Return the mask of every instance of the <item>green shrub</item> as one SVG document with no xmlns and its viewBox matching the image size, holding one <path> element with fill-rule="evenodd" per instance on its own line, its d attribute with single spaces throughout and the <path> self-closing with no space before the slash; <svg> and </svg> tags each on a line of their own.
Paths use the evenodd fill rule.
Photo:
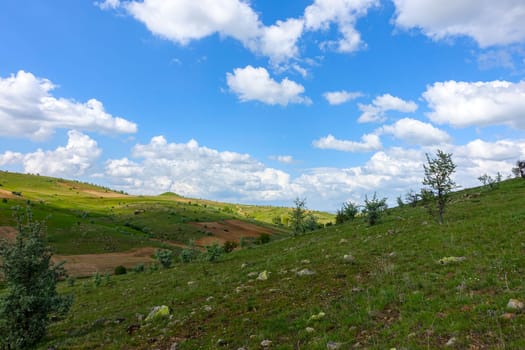
<svg viewBox="0 0 525 350">
<path fill-rule="evenodd" d="M 224 251 L 225 253 L 229 253 L 233 251 L 234 249 L 238 247 L 238 243 L 234 241 L 226 241 L 223 246 Z"/>
<path fill-rule="evenodd" d="M 96 287 L 99 287 L 101 284 L 102 280 L 100 275 L 97 271 L 93 276 L 93 282 Z"/>
<path fill-rule="evenodd" d="M 173 262 L 173 252 L 170 250 L 157 250 L 155 257 L 164 268 L 170 268 Z"/>
<path fill-rule="evenodd" d="M 220 258 L 224 252 L 223 248 L 217 243 L 205 247 L 206 251 L 204 255 L 204 259 L 209 262 L 215 262 L 220 259 Z"/>
<path fill-rule="evenodd" d="M 144 272 L 145 268 L 144 264 L 140 263 L 138 264 L 134 267 L 133 268 L 133 272 L 138 273 Z"/>
<path fill-rule="evenodd" d="M 270 242 L 271 238 L 271 236 L 270 235 L 266 233 L 261 233 L 259 237 L 256 242 L 258 244 L 266 244 Z"/>
<path fill-rule="evenodd" d="M 379 222 L 380 218 L 385 210 L 388 208 L 386 202 L 387 198 L 378 199 L 375 192 L 374 195 L 370 201 L 366 195 L 365 198 L 365 207 L 363 212 L 365 215 L 366 220 L 370 226 L 374 225 Z"/>
<path fill-rule="evenodd" d="M 127 273 L 127 270 L 125 266 L 121 265 L 120 265 L 116 267 L 115 266 L 114 273 L 116 275 L 122 275 Z"/>
<path fill-rule="evenodd" d="M 197 259 L 198 253 L 196 250 L 192 249 L 183 249 L 180 254 L 179 257 L 180 261 L 184 263 L 188 263 L 193 261 Z"/>
<path fill-rule="evenodd" d="M 1 242 L 0 247 L 0 274 L 4 277 L 5 289 L 0 297 L 0 349 L 32 349 L 44 337 L 47 327 L 50 322 L 50 314 L 65 315 L 68 311 L 72 302 L 72 296 L 60 296 L 56 290 L 58 280 L 67 276 L 61 264 L 51 266 L 51 251 L 45 240 L 44 227 L 40 222 L 33 221 L 31 211 L 27 210 L 25 218 L 17 208 L 16 212 L 18 233 L 15 243 Z"/>
</svg>

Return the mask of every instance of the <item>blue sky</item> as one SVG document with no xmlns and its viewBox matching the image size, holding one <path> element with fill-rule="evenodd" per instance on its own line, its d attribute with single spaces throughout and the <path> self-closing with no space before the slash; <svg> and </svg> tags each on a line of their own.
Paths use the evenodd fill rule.
<svg viewBox="0 0 525 350">
<path fill-rule="evenodd" d="M 506 176 L 517 159 L 525 157 L 525 5 L 522 0 L 457 0 L 448 2 L 430 0 L 315 0 L 305 1 L 249 0 L 212 0 L 76 1 L 58 0 L 51 2 L 6 0 L 0 14 L 0 169 L 79 179 L 138 194 L 156 194 L 171 190 L 186 196 L 244 203 L 290 205 L 295 197 L 305 197 L 310 208 L 334 210 L 347 200 L 359 202 L 376 191 L 393 203 L 396 197 L 421 188 L 425 155 L 439 148 L 451 153 L 457 165 L 456 182 L 463 187 L 477 185 L 479 175 L 500 172 Z"/>
</svg>

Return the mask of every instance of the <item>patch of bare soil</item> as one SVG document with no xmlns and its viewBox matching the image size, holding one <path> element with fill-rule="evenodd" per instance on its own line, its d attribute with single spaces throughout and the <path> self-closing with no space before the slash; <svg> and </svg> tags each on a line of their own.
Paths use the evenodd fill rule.
<svg viewBox="0 0 525 350">
<path fill-rule="evenodd" d="M 78 277 L 83 276 L 90 276 L 97 272 L 102 274 L 109 273 L 113 273 L 116 266 L 122 265 L 129 269 L 141 263 L 145 264 L 155 261 L 152 257 L 157 249 L 153 247 L 144 247 L 125 252 L 108 253 L 98 254 L 64 255 L 53 255 L 52 260 L 55 264 L 64 261 L 66 262 L 64 266 L 69 275 Z"/>
<path fill-rule="evenodd" d="M 0 198 L 18 198 L 17 196 L 13 195 L 11 191 L 6 190 L 2 189 L 0 189 Z"/>
<path fill-rule="evenodd" d="M 8 226 L 0 226 L 0 239 L 4 239 L 10 242 L 14 242 L 16 237 L 17 231 L 14 227 Z"/>
<path fill-rule="evenodd" d="M 234 241 L 238 243 L 242 237 L 247 237 L 258 238 L 262 233 L 272 234 L 272 230 L 268 228 L 245 222 L 238 220 L 225 220 L 218 222 L 194 222 L 190 224 L 204 231 L 211 233 L 212 235 L 201 238 L 196 241 L 197 244 L 201 246 L 209 245 L 215 243 L 223 244 L 227 241 Z"/>
<path fill-rule="evenodd" d="M 80 192 L 92 195 L 99 197 L 110 198 L 119 198 L 128 197 L 128 195 L 120 193 L 114 192 L 97 191 L 93 190 L 82 190 L 78 191 Z"/>
</svg>

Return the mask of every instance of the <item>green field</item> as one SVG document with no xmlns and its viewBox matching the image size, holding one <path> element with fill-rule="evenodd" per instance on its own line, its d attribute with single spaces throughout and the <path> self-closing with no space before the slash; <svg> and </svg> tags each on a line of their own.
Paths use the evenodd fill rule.
<svg viewBox="0 0 525 350">
<path fill-rule="evenodd" d="M 60 287 L 61 292 L 74 294 L 75 302 L 67 318 L 54 323 L 40 348 L 75 349 L 169 349 L 177 341 L 179 349 L 260 349 L 262 340 L 272 340 L 271 349 L 325 349 L 334 346 L 344 349 L 525 349 L 525 312 L 506 309 L 509 298 L 525 300 L 525 181 L 517 179 L 504 182 L 495 190 L 477 188 L 455 193 L 442 226 L 421 206 L 390 209 L 378 225 L 370 227 L 361 220 L 330 227 L 293 238 L 287 238 L 224 255 L 219 262 L 177 263 L 173 268 L 114 276 L 97 287 L 91 279 L 77 280 L 73 287 L 63 283 Z M 172 313 L 170 317 L 147 321 L 142 318 L 156 305 L 169 305 Z M 268 271 L 268 280 L 257 280 L 258 273 Z M 313 275 L 299 276 L 298 272 L 304 269 L 312 271 Z M 131 209 L 118 207 L 123 212 Z"/>
<path fill-rule="evenodd" d="M 288 217 L 290 209 L 286 208 L 221 203 L 204 200 L 185 198 L 169 193 L 157 196 L 129 196 L 104 188 L 80 182 L 41 176 L 20 174 L 0 171 L 0 197 L 13 197 L 0 199 L 0 226 L 16 225 L 13 208 L 17 206 L 25 207 L 29 204 L 36 219 L 47 221 L 49 241 L 57 254 L 79 254 L 117 252 L 145 246 L 164 246 L 159 242 L 151 239 L 167 240 L 186 244 L 209 234 L 188 223 L 238 219 L 271 228 L 275 232 L 276 238 L 288 235 L 287 227 L 273 225 L 274 218 Z M 321 212 L 313 212 L 322 224 L 333 220 L 333 215 Z"/>
</svg>

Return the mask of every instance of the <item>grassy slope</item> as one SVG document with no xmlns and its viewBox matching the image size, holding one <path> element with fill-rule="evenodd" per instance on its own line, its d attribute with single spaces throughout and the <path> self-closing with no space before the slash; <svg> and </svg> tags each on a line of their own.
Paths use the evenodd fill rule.
<svg viewBox="0 0 525 350">
<path fill-rule="evenodd" d="M 110 283 L 95 288 L 90 280 L 78 281 L 75 287 L 62 286 L 63 291 L 75 293 L 76 301 L 68 318 L 54 324 L 42 349 L 52 345 L 60 349 L 168 349 L 172 342 L 179 341 L 181 349 L 216 349 L 218 339 L 225 339 L 227 349 L 247 348 L 256 350 L 263 339 L 273 340 L 273 349 L 326 349 L 328 341 L 341 342 L 344 348 L 390 349 L 440 349 L 452 337 L 457 338 L 453 348 L 462 349 L 525 349 L 525 313 L 520 313 L 512 320 L 501 319 L 509 298 L 525 299 L 525 234 L 523 226 L 525 219 L 525 181 L 513 180 L 502 183 L 500 188 L 489 192 L 476 189 L 457 193 L 446 215 L 446 223 L 438 226 L 422 207 L 392 209 L 378 226 L 368 227 L 360 221 L 325 229 L 296 238 L 290 238 L 254 248 L 231 253 L 218 263 L 193 263 L 155 272 L 135 273 L 112 278 Z M 150 323 L 137 321 L 137 314 L 147 314 L 151 306 L 167 304 L 173 309 L 173 318 Z M 441 265 L 437 261 L 444 256 L 465 256 L 466 260 L 455 264 Z M 248 272 L 270 271 L 268 281 L 256 281 Z M 315 271 L 316 275 L 300 277 L 293 271 L 305 268 Z M 140 322 L 142 327 L 131 335 L 126 334 L 126 327 Z M 343 255 L 351 253 L 355 258 L 353 263 L 343 261 Z M 321 311 L 327 315 L 320 320 L 308 320 Z M 306 327 L 315 328 L 311 334 L 306 331 Z"/>
<path fill-rule="evenodd" d="M 183 198 L 172 194 L 156 196 L 132 196 L 108 197 L 119 194 L 107 189 L 73 181 L 42 176 L 27 175 L 0 171 L 0 189 L 10 192 L 22 192 L 22 197 L 10 198 L 5 201 L 0 201 L 0 225 L 15 225 L 12 208 L 17 205 L 25 206 L 30 200 L 35 219 L 46 219 L 50 241 L 57 254 L 74 254 L 99 253 L 121 251 L 143 246 L 162 245 L 158 242 L 150 241 L 151 237 L 187 243 L 191 240 L 203 237 L 206 233 L 187 223 L 194 221 L 217 221 L 227 219 L 238 219 L 255 222 L 256 224 L 269 226 L 277 233 L 284 234 L 286 230 L 270 225 L 274 216 L 287 215 L 289 208 L 279 208 L 237 205 L 201 200 Z M 326 213 L 317 213 L 325 223 L 334 217 Z"/>
</svg>

